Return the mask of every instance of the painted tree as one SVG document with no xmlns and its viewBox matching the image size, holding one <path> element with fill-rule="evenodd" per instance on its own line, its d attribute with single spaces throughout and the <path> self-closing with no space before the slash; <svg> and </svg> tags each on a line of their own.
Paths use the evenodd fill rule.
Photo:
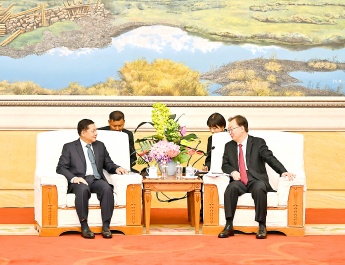
<svg viewBox="0 0 345 265">
<path fill-rule="evenodd" d="M 125 95 L 148 96 L 148 95 L 157 96 L 203 96 L 208 95 L 206 85 L 200 83 L 200 77 L 199 72 L 192 70 L 183 64 L 174 62 L 167 59 L 160 59 L 154 60 L 151 64 L 144 59 L 139 59 L 132 62 L 126 63 L 120 70 L 121 79 L 125 84 Z"/>
</svg>

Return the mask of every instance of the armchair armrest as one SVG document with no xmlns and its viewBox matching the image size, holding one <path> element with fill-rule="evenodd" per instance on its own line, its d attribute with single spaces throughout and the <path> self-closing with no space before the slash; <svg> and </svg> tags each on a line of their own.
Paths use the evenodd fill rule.
<svg viewBox="0 0 345 265">
<path fill-rule="evenodd" d="M 280 177 L 278 183 L 277 193 L 278 197 L 278 201 L 279 205 L 283 206 L 287 206 L 288 204 L 288 199 L 291 185 L 292 186 L 301 186 L 305 187 L 303 188 L 304 192 L 306 189 L 304 173 L 300 173 L 302 174 L 296 174 L 296 178 L 295 179 L 291 181 L 284 177 Z"/>
<path fill-rule="evenodd" d="M 220 205 L 224 205 L 224 194 L 227 187 L 229 183 L 230 178 L 226 175 L 220 175 L 216 177 L 211 177 L 206 174 L 203 177 L 204 186 L 206 184 L 213 184 L 217 186 L 219 199 L 219 203 Z"/>
<path fill-rule="evenodd" d="M 63 175 L 55 173 L 51 174 L 36 174 L 35 177 L 35 188 L 41 190 L 41 186 L 46 186 L 51 185 L 56 186 L 58 195 L 58 206 L 64 208 L 66 207 L 66 200 L 68 185 L 67 180 Z"/>
<path fill-rule="evenodd" d="M 140 174 L 134 173 L 130 173 L 132 174 L 124 175 L 113 174 L 109 176 L 114 187 L 114 192 L 117 196 L 117 200 L 116 205 L 121 205 L 125 206 L 126 204 L 126 196 L 127 186 L 133 184 L 142 184 L 142 177 Z"/>
</svg>

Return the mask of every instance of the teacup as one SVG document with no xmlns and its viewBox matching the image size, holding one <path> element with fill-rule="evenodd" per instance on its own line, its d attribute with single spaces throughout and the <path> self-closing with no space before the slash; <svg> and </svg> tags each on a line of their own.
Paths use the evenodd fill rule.
<svg viewBox="0 0 345 265">
<path fill-rule="evenodd" d="M 147 167 L 146 171 L 148 174 L 150 178 L 157 178 L 157 168 L 154 166 L 152 166 L 148 168 Z"/>
<path fill-rule="evenodd" d="M 197 171 L 198 170 L 192 167 L 193 166 L 189 166 L 187 167 L 186 168 L 185 176 L 187 177 L 193 177 Z"/>
</svg>

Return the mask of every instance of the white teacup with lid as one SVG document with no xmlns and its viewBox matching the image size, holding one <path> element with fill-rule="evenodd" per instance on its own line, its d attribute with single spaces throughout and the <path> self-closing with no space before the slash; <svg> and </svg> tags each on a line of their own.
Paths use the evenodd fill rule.
<svg viewBox="0 0 345 265">
<path fill-rule="evenodd" d="M 148 177 L 151 178 L 157 178 L 158 174 L 157 173 L 157 168 L 153 165 L 151 166 L 150 167 L 146 169 L 147 174 L 148 172 Z"/>
</svg>

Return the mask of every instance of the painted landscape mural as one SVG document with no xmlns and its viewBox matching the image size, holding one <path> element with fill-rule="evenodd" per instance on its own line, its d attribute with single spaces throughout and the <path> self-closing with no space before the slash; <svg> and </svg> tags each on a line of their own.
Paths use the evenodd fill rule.
<svg viewBox="0 0 345 265">
<path fill-rule="evenodd" d="M 225 1 L 207 0 L 143 0 L 139 1 L 95 0 L 0 0 L 0 95 L 58 95 L 193 96 L 345 96 L 345 4 L 343 0 L 313 1 L 229 0 Z"/>
</svg>

